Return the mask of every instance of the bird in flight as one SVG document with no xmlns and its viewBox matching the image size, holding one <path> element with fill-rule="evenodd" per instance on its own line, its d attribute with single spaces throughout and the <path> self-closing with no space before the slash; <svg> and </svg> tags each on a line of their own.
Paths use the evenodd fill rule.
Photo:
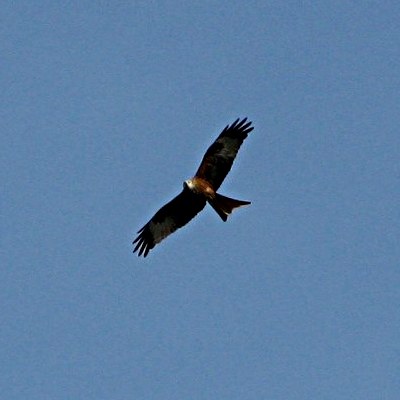
<svg viewBox="0 0 400 400">
<path fill-rule="evenodd" d="M 194 177 L 183 182 L 183 191 L 156 212 L 149 222 L 138 231 L 138 235 L 133 242 L 135 246 L 133 252 L 138 251 L 138 255 L 146 257 L 152 248 L 172 233 L 185 225 L 191 220 L 204 208 L 207 202 L 214 209 L 223 221 L 227 220 L 228 215 L 232 213 L 233 209 L 250 204 L 250 202 L 230 198 L 220 195 L 217 191 L 230 170 L 240 147 L 248 135 L 255 127 L 251 127 L 252 122 L 247 122 L 247 118 L 239 119 L 226 126 L 212 145 L 208 148 Z"/>
</svg>

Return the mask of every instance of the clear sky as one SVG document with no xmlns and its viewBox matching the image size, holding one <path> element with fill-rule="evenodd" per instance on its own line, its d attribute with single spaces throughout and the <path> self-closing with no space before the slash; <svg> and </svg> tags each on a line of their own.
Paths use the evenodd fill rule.
<svg viewBox="0 0 400 400">
<path fill-rule="evenodd" d="M 2 400 L 108 399 L 152 399 L 397 400 L 400 392 L 400 252 L 399 248 L 400 152 L 400 3 L 396 1 L 145 1 L 32 1 L 2 2 L 0 37 L 1 162 L 0 391 Z M 219 192 L 253 203 L 237 211 L 224 224 L 209 206 L 192 222 L 157 246 L 145 260 L 132 254 L 132 241 L 137 230 L 164 204 L 181 190 L 183 181 L 194 174 L 205 151 L 224 126 L 246 115 L 256 126 L 242 147 L 232 170 Z"/>
</svg>

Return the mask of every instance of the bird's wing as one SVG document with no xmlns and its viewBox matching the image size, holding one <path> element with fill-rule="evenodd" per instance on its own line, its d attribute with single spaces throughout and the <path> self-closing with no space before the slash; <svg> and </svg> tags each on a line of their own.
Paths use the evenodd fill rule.
<svg viewBox="0 0 400 400">
<path fill-rule="evenodd" d="M 230 170 L 234 160 L 241 145 L 248 135 L 254 128 L 251 126 L 252 122 L 247 122 L 247 117 L 242 120 L 238 119 L 231 125 L 227 125 L 212 145 L 208 149 L 204 156 L 199 168 L 196 173 L 196 177 L 203 178 L 213 186 L 214 190 L 217 190 Z"/>
<path fill-rule="evenodd" d="M 156 244 L 160 242 L 169 235 L 186 224 L 198 214 L 206 206 L 206 201 L 204 197 L 195 194 L 185 187 L 182 192 L 158 211 L 145 226 L 138 231 L 138 235 L 132 244 L 136 244 L 133 252 L 138 251 L 138 255 L 146 257 L 149 252 Z"/>
</svg>

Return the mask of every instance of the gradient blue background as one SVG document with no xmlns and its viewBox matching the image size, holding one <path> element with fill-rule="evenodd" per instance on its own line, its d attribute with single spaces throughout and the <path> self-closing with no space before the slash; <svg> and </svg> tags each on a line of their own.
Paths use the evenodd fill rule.
<svg viewBox="0 0 400 400">
<path fill-rule="evenodd" d="M 32 1 L 2 2 L 0 13 L 1 182 L 2 188 L 0 299 L 0 391 L 2 399 L 329 399 L 398 399 L 400 391 L 400 252 L 399 248 L 400 152 L 400 6 L 398 1 L 343 2 L 339 1 L 146 1 L 89 2 Z M 181 190 L 183 180 L 193 175 L 205 151 L 223 127 L 238 117 L 249 116 L 256 128 L 244 144 L 220 193 L 252 201 L 252 206 L 236 211 L 225 225 L 209 207 L 189 225 L 168 238 L 144 260 L 131 253 L 134 233 L 166 202 Z"/>
</svg>

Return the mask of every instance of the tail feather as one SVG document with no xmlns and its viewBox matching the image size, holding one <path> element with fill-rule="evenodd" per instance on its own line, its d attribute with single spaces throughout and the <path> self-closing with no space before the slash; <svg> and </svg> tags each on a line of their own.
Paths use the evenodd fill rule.
<svg viewBox="0 0 400 400">
<path fill-rule="evenodd" d="M 226 221 L 229 215 L 232 213 L 233 209 L 238 208 L 242 206 L 252 204 L 248 201 L 245 201 L 233 199 L 216 193 L 215 198 L 209 201 L 209 203 L 215 211 L 216 211 L 223 221 Z"/>
</svg>

